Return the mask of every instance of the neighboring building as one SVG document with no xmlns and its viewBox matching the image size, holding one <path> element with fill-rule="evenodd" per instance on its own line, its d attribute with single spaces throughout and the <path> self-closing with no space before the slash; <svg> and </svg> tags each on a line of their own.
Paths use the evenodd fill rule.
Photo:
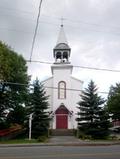
<svg viewBox="0 0 120 159">
<path fill-rule="evenodd" d="M 68 44 L 65 35 L 63 25 L 61 25 L 61 27 L 57 43 L 54 49 L 53 50 L 53 54 L 55 61 L 51 67 L 52 75 L 53 76 L 49 78 L 44 81 L 43 80 L 44 87 L 45 85 L 47 95 L 49 95 L 49 98 L 50 110 L 52 118 L 51 125 L 51 129 L 72 129 L 77 128 L 77 124 L 76 120 L 77 114 L 76 114 L 78 110 L 77 107 L 78 105 L 76 104 L 80 101 L 80 97 L 81 91 L 77 91 L 82 89 L 83 82 L 80 80 L 73 77 L 72 78 L 72 73 L 73 67 L 70 62 L 69 60 L 71 53 L 71 49 Z"/>
</svg>

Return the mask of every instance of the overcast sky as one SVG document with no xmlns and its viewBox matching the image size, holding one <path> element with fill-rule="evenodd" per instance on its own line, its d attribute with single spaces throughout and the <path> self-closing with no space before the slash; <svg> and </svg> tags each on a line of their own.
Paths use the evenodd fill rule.
<svg viewBox="0 0 120 159">
<path fill-rule="evenodd" d="M 64 28 L 69 45 L 71 48 L 71 56 L 70 60 L 73 65 L 77 65 L 89 67 L 105 68 L 110 69 L 120 70 L 120 0 L 43 0 L 40 19 L 39 24 L 38 32 L 33 53 L 32 60 L 36 60 L 54 62 L 53 53 L 53 49 L 55 46 L 60 28 L 61 20 L 60 20 L 62 16 L 65 20 L 64 21 Z M 3 41 L 9 45 L 17 52 L 23 55 L 25 59 L 29 60 L 32 41 L 33 36 L 35 27 L 38 10 L 39 0 L 0 0 L 0 40 Z M 91 79 L 95 81 L 100 91 L 109 91 L 110 85 L 120 81 L 120 72 L 117 73 L 113 72 L 107 72 L 74 68 L 73 76 L 78 78 L 84 82 L 84 87 L 86 87 L 88 83 Z M 40 64 L 36 63 L 32 63 L 28 65 L 28 71 L 31 76 L 32 74 L 32 79 L 36 79 L 36 75 L 40 80 L 42 80 L 52 75 L 51 74 L 50 65 Z"/>
</svg>

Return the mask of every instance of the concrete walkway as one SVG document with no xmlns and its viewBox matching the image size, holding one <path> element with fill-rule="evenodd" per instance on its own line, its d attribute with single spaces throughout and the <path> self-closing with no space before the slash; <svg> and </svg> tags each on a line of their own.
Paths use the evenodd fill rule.
<svg viewBox="0 0 120 159">
<path fill-rule="evenodd" d="M 49 143 L 54 143 L 58 144 L 67 143 L 79 143 L 82 141 L 80 140 L 79 139 L 74 137 L 75 136 L 53 136 L 49 139 Z"/>
</svg>

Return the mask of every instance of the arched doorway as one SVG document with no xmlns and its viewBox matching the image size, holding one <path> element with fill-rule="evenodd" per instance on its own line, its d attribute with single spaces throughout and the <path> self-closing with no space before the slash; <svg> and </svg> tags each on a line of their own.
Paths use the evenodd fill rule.
<svg viewBox="0 0 120 159">
<path fill-rule="evenodd" d="M 69 112 L 67 108 L 63 105 L 62 105 L 56 110 L 55 115 L 56 113 L 56 129 L 68 129 L 68 116 Z"/>
</svg>

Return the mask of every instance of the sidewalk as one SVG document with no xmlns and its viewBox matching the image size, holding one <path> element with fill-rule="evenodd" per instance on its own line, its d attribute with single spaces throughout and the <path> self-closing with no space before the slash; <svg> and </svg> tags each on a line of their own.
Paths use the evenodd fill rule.
<svg viewBox="0 0 120 159">
<path fill-rule="evenodd" d="M 120 141 L 97 141 L 85 140 L 81 140 L 77 138 L 76 138 L 73 136 L 54 136 L 49 139 L 49 143 L 59 145 L 68 146 L 66 145 L 71 146 L 96 146 L 94 145 L 98 146 L 97 145 L 99 146 L 102 145 L 100 146 L 107 145 L 105 146 L 110 145 L 117 145 L 119 144 L 120 146 Z"/>
<path fill-rule="evenodd" d="M 38 146 L 36 147 L 41 146 L 105 146 L 116 145 L 120 145 L 120 141 L 87 141 L 83 140 L 85 141 L 76 138 L 73 136 L 52 136 L 47 143 L 35 143 L 19 144 L 0 144 L 0 148 L 5 147 L 33 147 L 33 146 L 35 147 Z"/>
</svg>

